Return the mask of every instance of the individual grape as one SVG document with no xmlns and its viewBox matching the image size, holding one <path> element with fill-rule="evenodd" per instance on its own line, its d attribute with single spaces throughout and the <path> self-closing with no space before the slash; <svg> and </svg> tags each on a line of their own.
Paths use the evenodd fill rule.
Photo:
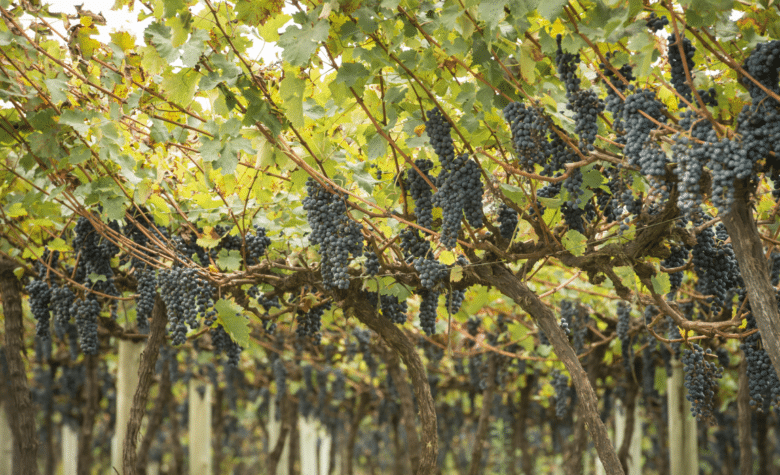
<svg viewBox="0 0 780 475">
<path fill-rule="evenodd" d="M 417 218 L 417 224 L 427 229 L 432 229 L 433 219 L 432 211 L 433 209 L 433 196 L 432 189 L 429 182 L 433 184 L 434 180 L 429 173 L 433 169 L 433 164 L 430 160 L 424 159 L 419 159 L 414 161 L 418 170 L 412 169 L 407 172 L 407 187 L 415 203 L 415 214 Z M 428 178 L 427 182 L 424 177 Z"/>
<path fill-rule="evenodd" d="M 515 210 L 502 203 L 499 208 L 498 218 L 499 224 L 499 231 L 502 237 L 507 240 L 511 240 L 514 234 L 514 232 L 518 224 L 518 215 Z"/>
<path fill-rule="evenodd" d="M 341 289 L 349 288 L 348 268 L 350 255 L 354 257 L 362 254 L 364 246 L 362 232 L 362 225 L 348 219 L 345 199 L 341 196 L 328 192 L 317 182 L 310 178 L 306 183 L 308 195 L 303 201 L 303 206 L 307 213 L 307 218 L 312 231 L 309 237 L 311 244 L 320 244 L 321 266 L 321 273 L 324 285 L 328 289 L 336 288 Z"/>
<path fill-rule="evenodd" d="M 682 359 L 685 375 L 685 386 L 688 392 L 686 397 L 692 404 L 691 411 L 698 420 L 711 420 L 715 409 L 714 400 L 718 386 L 717 379 L 722 378 L 723 368 L 706 360 L 705 356 L 710 354 L 711 350 L 704 351 L 699 345 L 693 344 L 691 348 L 684 350 Z"/>
<path fill-rule="evenodd" d="M 440 292 L 426 289 L 422 289 L 419 293 L 421 297 L 420 310 L 420 326 L 429 337 L 435 333 L 435 326 L 437 315 L 437 311 Z"/>
<path fill-rule="evenodd" d="M 425 131 L 436 154 L 439 158 L 441 166 L 445 170 L 450 170 L 455 157 L 453 140 L 450 135 L 451 126 L 446 120 L 441 112 L 437 107 L 427 112 L 428 119 L 425 123 Z"/>
<path fill-rule="evenodd" d="M 98 326 L 97 321 L 101 310 L 100 305 L 96 299 L 92 298 L 88 298 L 85 300 L 75 300 L 70 309 L 70 314 L 75 316 L 76 327 L 78 331 L 80 346 L 83 353 L 87 355 L 96 355 L 98 352 L 98 339 L 97 332 Z"/>
<path fill-rule="evenodd" d="M 685 71 L 686 65 L 692 79 L 695 65 L 693 59 L 696 49 L 688 38 L 682 37 L 682 47 L 684 58 L 680 53 L 679 39 L 675 33 L 667 37 L 668 59 L 671 69 L 671 81 L 673 86 L 680 95 L 689 102 L 692 100 L 691 93 L 691 87 L 689 86 Z M 686 102 L 681 102 L 679 107 L 682 108 L 686 107 Z"/>
</svg>

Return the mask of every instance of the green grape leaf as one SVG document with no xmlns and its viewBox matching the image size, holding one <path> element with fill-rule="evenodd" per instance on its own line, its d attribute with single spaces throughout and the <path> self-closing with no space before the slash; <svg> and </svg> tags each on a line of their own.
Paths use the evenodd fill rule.
<svg viewBox="0 0 780 475">
<path fill-rule="evenodd" d="M 587 237 L 575 230 L 569 230 L 562 240 L 563 247 L 577 257 L 581 256 L 585 253 L 587 244 Z"/>
<path fill-rule="evenodd" d="M 216 302 L 215 306 L 218 316 L 217 320 L 221 323 L 225 330 L 235 342 L 243 348 L 247 348 L 249 344 L 249 326 L 247 318 L 243 314 L 243 308 L 231 300 L 221 299 Z"/>
<path fill-rule="evenodd" d="M 327 39 L 329 31 L 329 23 L 327 19 L 311 22 L 307 19 L 305 14 L 297 13 L 294 17 L 298 24 L 288 26 L 280 36 L 277 44 L 283 49 L 282 58 L 291 64 L 297 66 L 303 66 L 307 65 L 312 54 L 316 52 L 319 47 L 319 43 Z"/>
<path fill-rule="evenodd" d="M 232 250 L 222 249 L 219 253 L 216 263 L 221 269 L 225 269 L 227 271 L 236 271 L 240 269 L 241 261 L 241 252 L 238 250 Z"/>
<path fill-rule="evenodd" d="M 670 291 L 671 287 L 669 275 L 668 273 L 659 273 L 651 278 L 652 285 L 655 292 L 662 295 L 667 293 Z"/>
</svg>

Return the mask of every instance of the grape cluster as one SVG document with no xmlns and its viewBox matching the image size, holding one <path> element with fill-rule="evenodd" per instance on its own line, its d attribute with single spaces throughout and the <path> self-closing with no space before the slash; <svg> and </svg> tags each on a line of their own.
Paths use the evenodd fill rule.
<svg viewBox="0 0 780 475">
<path fill-rule="evenodd" d="M 476 228 L 482 227 L 484 217 L 482 206 L 483 186 L 481 180 L 481 173 L 477 164 L 465 154 L 456 158 L 452 163 L 453 168 L 449 171 L 443 171 L 439 177 L 440 181 L 439 187 L 433 198 L 433 203 L 442 208 L 441 242 L 447 249 L 455 247 L 464 215 L 469 224 Z"/>
<path fill-rule="evenodd" d="M 554 370 L 552 374 L 552 384 L 555 390 L 555 401 L 556 417 L 560 419 L 565 418 L 571 409 L 572 388 L 569 385 L 569 377 L 557 370 Z"/>
<path fill-rule="evenodd" d="M 571 99 L 573 95 L 580 91 L 580 80 L 577 76 L 576 73 L 580 59 L 579 53 L 573 54 L 563 51 L 562 46 L 562 34 L 556 35 L 557 50 L 555 59 L 559 80 L 565 83 L 566 95 L 567 99 Z"/>
<path fill-rule="evenodd" d="M 726 244 L 725 241 L 728 237 L 722 224 L 718 224 L 718 235 L 710 228 L 703 229 L 697 236 L 697 243 L 692 250 L 692 259 L 694 270 L 698 277 L 697 290 L 704 295 L 713 295 L 707 301 L 711 303 L 713 312 L 717 312 L 722 305 L 729 300 L 729 292 L 743 287 L 743 283 L 731 244 Z"/>
<path fill-rule="evenodd" d="M 714 87 L 712 87 L 706 90 L 704 89 L 697 90 L 697 92 L 705 106 L 717 107 L 718 105 L 716 90 Z"/>
<path fill-rule="evenodd" d="M 309 237 L 311 244 L 320 244 L 320 253 L 322 257 L 321 270 L 324 286 L 329 289 L 336 288 L 345 289 L 349 287 L 348 267 L 350 255 L 355 256 L 362 254 L 364 246 L 362 232 L 362 225 L 349 219 L 344 198 L 338 195 L 328 192 L 315 180 L 309 178 L 306 183 L 308 195 L 303 201 L 303 206 L 307 213 L 307 218 L 312 231 Z"/>
<path fill-rule="evenodd" d="M 590 151 L 595 150 L 594 144 L 598 130 L 598 116 L 605 108 L 604 101 L 600 99 L 595 91 L 591 90 L 580 90 L 573 94 L 567 107 L 574 112 L 575 128 L 575 132 L 579 136 L 580 142 L 580 149 Z"/>
<path fill-rule="evenodd" d="M 757 81 L 770 91 L 780 94 L 779 74 L 780 70 L 780 40 L 769 41 L 769 42 L 757 45 L 743 65 L 743 68 Z M 766 93 L 757 85 L 747 78 L 743 78 L 742 81 L 749 91 L 754 104 L 758 104 L 766 97 Z M 769 102 L 776 102 L 773 99 Z"/>
<path fill-rule="evenodd" d="M 655 122 L 644 116 L 641 112 L 661 123 L 666 123 L 666 117 L 663 113 L 663 105 L 656 99 L 654 91 L 643 89 L 627 96 L 624 106 L 623 117 L 626 134 L 626 144 L 624 151 L 630 165 L 639 167 L 642 173 L 646 175 L 663 176 L 666 159 L 664 152 L 650 138 L 650 132 L 656 128 Z M 646 148 L 651 149 L 643 153 Z"/>
<path fill-rule="evenodd" d="M 206 325 L 210 327 L 216 315 L 212 298 L 214 291 L 213 287 L 206 281 L 198 277 L 195 269 L 176 267 L 168 269 L 159 270 L 158 281 L 160 288 L 160 295 L 166 306 L 167 317 L 169 322 L 168 333 L 172 335 L 173 345 L 180 345 L 186 341 L 187 325 L 192 329 L 199 328 L 198 315 L 204 315 Z"/>
<path fill-rule="evenodd" d="M 435 326 L 437 315 L 437 311 L 440 292 L 438 291 L 426 289 L 422 289 L 419 293 L 421 297 L 420 310 L 420 326 L 429 337 L 435 333 Z"/>
<path fill-rule="evenodd" d="M 68 286 L 58 286 L 56 285 L 52 287 L 50 300 L 52 313 L 55 320 L 55 327 L 58 325 L 65 327 L 70 321 L 71 317 L 70 308 L 76 296 Z"/>
<path fill-rule="evenodd" d="M 691 87 L 689 86 L 685 71 L 686 66 L 692 78 L 695 65 L 693 59 L 696 49 L 688 38 L 682 37 L 682 47 L 684 58 L 680 53 L 679 37 L 675 34 L 671 34 L 667 39 L 668 49 L 668 58 L 671 69 L 671 81 L 673 86 L 680 95 L 689 102 L 692 100 L 691 93 Z M 682 108 L 687 106 L 684 102 L 679 105 Z"/>
<path fill-rule="evenodd" d="M 584 192 L 583 187 L 583 176 L 580 169 L 578 168 L 573 170 L 570 176 L 563 182 L 563 186 L 566 188 L 568 197 L 561 207 L 561 211 L 568 227 L 581 233 L 585 234 L 584 222 L 584 218 L 587 213 L 586 208 L 590 205 L 590 211 L 594 211 L 590 202 L 583 205 L 581 196 Z"/>
<path fill-rule="evenodd" d="M 617 309 L 618 319 L 616 330 L 617 336 L 621 343 L 621 350 L 623 361 L 623 365 L 625 370 L 628 374 L 632 374 L 633 358 L 633 350 L 629 333 L 631 317 L 631 306 L 621 301 L 618 305 Z"/>
<path fill-rule="evenodd" d="M 534 165 L 546 166 L 551 150 L 547 137 L 549 132 L 549 121 L 540 109 L 533 107 L 526 107 L 524 103 L 511 102 L 503 110 L 503 115 L 511 130 L 513 143 L 519 162 L 520 167 L 529 171 L 534 171 Z"/>
<path fill-rule="evenodd" d="M 218 324 L 214 327 L 209 329 L 215 354 L 225 353 L 228 359 L 227 363 L 229 367 L 237 368 L 240 359 L 240 355 L 242 351 L 242 347 L 232 339 L 221 324 Z"/>
<path fill-rule="evenodd" d="M 511 240 L 514 234 L 514 232 L 518 224 L 518 215 L 516 211 L 503 203 L 499 207 L 498 213 L 499 231 L 501 236 L 507 240 Z"/>
<path fill-rule="evenodd" d="M 366 274 L 370 276 L 375 276 L 379 273 L 381 264 L 378 256 L 373 250 L 373 249 L 368 246 L 363 255 L 366 259 L 365 264 Z"/>
<path fill-rule="evenodd" d="M 273 374 L 276 387 L 276 393 L 275 397 L 276 407 L 276 419 L 279 420 L 281 413 L 280 409 L 282 401 L 286 394 L 287 389 L 286 382 L 288 373 L 281 358 L 277 356 L 272 365 Z"/>
<path fill-rule="evenodd" d="M 449 275 L 449 271 L 446 265 L 441 263 L 437 259 L 419 258 L 414 260 L 413 264 L 415 268 L 420 275 L 420 279 L 423 286 L 428 289 L 431 289 L 439 282 L 446 279 Z"/>
<path fill-rule="evenodd" d="M 433 184 L 434 180 L 429 173 L 433 167 L 433 162 L 426 159 L 419 159 L 415 160 L 416 169 L 409 170 L 407 173 L 407 188 L 415 203 L 415 214 L 419 225 L 427 229 L 431 229 L 433 222 L 432 212 L 433 208 L 433 196 L 432 189 L 429 182 Z M 427 182 L 424 177 L 428 178 Z"/>
<path fill-rule="evenodd" d="M 612 129 L 621 135 L 624 131 L 622 120 L 625 100 L 618 93 L 625 95 L 631 81 L 637 79 L 633 74 L 633 69 L 631 65 L 627 64 L 622 65 L 617 71 L 628 82 L 624 82 L 604 63 L 600 63 L 600 68 L 611 85 L 607 87 L 607 96 L 605 102 L 605 110 L 613 114 L 613 122 Z M 613 55 L 607 52 L 606 59 L 611 59 Z M 617 138 L 621 141 L 622 135 Z"/>
<path fill-rule="evenodd" d="M 453 314 L 457 313 L 460 309 L 465 298 L 465 290 L 454 290 L 446 293 L 445 304 L 445 308 L 449 314 Z"/>
<path fill-rule="evenodd" d="M 658 17 L 655 12 L 651 12 L 650 15 L 646 21 L 646 25 L 649 30 L 654 33 L 659 31 L 669 24 L 669 21 L 666 16 Z"/>
<path fill-rule="evenodd" d="M 756 332 L 744 339 L 740 347 L 743 352 L 747 362 L 747 372 L 749 389 L 752 406 L 757 406 L 758 411 L 763 411 L 772 406 L 780 407 L 780 382 L 768 354 L 762 345 L 760 333 Z M 750 312 L 746 318 L 747 323 L 746 330 L 752 330 L 757 328 L 754 316 Z"/>
<path fill-rule="evenodd" d="M 251 234 L 247 233 L 245 237 L 247 257 L 250 264 L 258 264 L 262 256 L 266 254 L 267 249 L 271 242 L 270 238 L 266 236 L 266 229 L 260 226 L 256 225 L 254 227 L 255 234 Z"/>
<path fill-rule="evenodd" d="M 331 302 L 327 303 L 313 308 L 306 312 L 299 310 L 298 313 L 298 325 L 296 331 L 298 338 L 311 337 L 315 345 L 320 345 L 322 337 L 320 332 L 321 326 L 321 318 L 325 311 L 331 308 Z"/>
<path fill-rule="evenodd" d="M 748 156 L 748 149 L 741 146 L 739 142 L 724 137 L 719 141 L 715 140 L 706 144 L 704 148 L 704 152 L 709 160 L 707 164 L 711 171 L 712 177 L 712 191 L 711 198 L 713 203 L 718 209 L 719 214 L 724 214 L 729 212 L 734 200 L 734 181 L 746 179 L 752 177 L 754 172 L 754 157 Z"/>
<path fill-rule="evenodd" d="M 372 354 L 370 345 L 371 331 L 366 329 L 356 328 L 353 330 L 353 334 L 358 342 L 358 347 L 363 357 L 363 360 L 369 368 L 372 378 L 376 377 L 376 372 L 378 365 Z"/>
<path fill-rule="evenodd" d="M 75 300 L 71 306 L 70 310 L 70 314 L 75 316 L 75 322 L 78 333 L 80 345 L 82 352 L 87 355 L 96 355 L 98 352 L 98 337 L 97 332 L 98 326 L 97 322 L 101 310 L 100 305 L 96 299 L 90 297 L 84 300 Z"/>
<path fill-rule="evenodd" d="M 661 264 L 664 267 L 668 269 L 676 268 L 684 266 L 687 262 L 689 252 L 684 246 L 672 245 L 670 249 L 671 253 L 670 256 L 663 260 Z M 669 273 L 670 287 L 670 292 L 674 292 L 679 289 L 683 279 L 683 271 Z"/>
<path fill-rule="evenodd" d="M 428 119 L 425 123 L 425 131 L 436 154 L 438 156 L 443 169 L 449 170 L 455 157 L 453 140 L 450 135 L 451 126 L 446 120 L 441 112 L 437 107 L 427 112 Z"/>
<path fill-rule="evenodd" d="M 119 295 L 114 283 L 114 274 L 110 264 L 111 258 L 119 252 L 119 248 L 110 240 L 102 238 L 97 232 L 89 219 L 80 216 L 74 229 L 75 233 L 72 243 L 74 251 L 77 255 L 78 267 L 75 280 L 86 285 L 91 289 L 113 296 Z M 109 222 L 109 228 L 118 233 L 119 229 L 116 221 Z M 92 282 L 89 277 L 92 273 L 106 278 Z"/>
<path fill-rule="evenodd" d="M 157 279 L 154 270 L 147 269 L 137 270 L 136 276 L 137 280 L 137 286 L 138 298 L 136 302 L 137 324 L 139 333 L 147 334 L 149 330 L 149 320 L 152 314 L 157 293 L 156 289 L 157 285 Z"/>
<path fill-rule="evenodd" d="M 698 420 L 711 420 L 713 416 L 715 397 L 718 386 L 717 379 L 722 378 L 723 368 L 714 363 L 706 360 L 705 355 L 709 355 L 713 352 L 709 349 L 704 351 L 700 345 L 693 344 L 691 348 L 683 351 L 682 362 L 684 366 L 685 378 L 684 384 L 688 392 L 686 397 L 692 404 L 691 411 Z"/>
<path fill-rule="evenodd" d="M 431 252 L 430 242 L 424 240 L 416 229 L 410 227 L 403 230 L 399 233 L 401 240 L 400 246 L 408 263 L 417 258 L 427 258 Z"/>
<path fill-rule="evenodd" d="M 395 324 L 403 324 L 406 322 L 407 318 L 408 305 L 406 301 L 399 301 L 398 297 L 389 294 L 387 295 L 381 295 L 380 300 L 380 306 L 382 315 Z"/>
<path fill-rule="evenodd" d="M 673 158 L 677 165 L 674 172 L 677 176 L 679 193 L 678 198 L 678 206 L 681 218 L 687 221 L 697 219 L 702 200 L 702 196 L 699 183 L 704 172 L 703 165 L 704 160 L 702 146 L 681 135 L 675 135 L 672 150 Z"/>
<path fill-rule="evenodd" d="M 29 297 L 30 310 L 36 320 L 36 336 L 43 341 L 50 341 L 50 317 L 51 289 L 41 278 L 34 278 L 26 287 Z"/>
</svg>

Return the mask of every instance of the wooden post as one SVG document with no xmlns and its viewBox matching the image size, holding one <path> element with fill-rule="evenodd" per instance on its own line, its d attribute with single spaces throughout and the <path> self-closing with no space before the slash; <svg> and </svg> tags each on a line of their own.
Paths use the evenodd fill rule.
<svg viewBox="0 0 780 475">
<path fill-rule="evenodd" d="M 330 454 L 332 441 L 330 435 L 326 429 L 320 426 L 318 430 L 318 435 L 320 443 L 319 450 L 319 475 L 328 475 L 328 471 L 330 464 Z"/>
<path fill-rule="evenodd" d="M 188 395 L 189 403 L 189 474 L 194 475 L 209 475 L 213 474 L 212 461 L 212 402 L 213 388 L 210 384 L 190 378 Z"/>
<path fill-rule="evenodd" d="M 78 471 L 79 436 L 78 429 L 70 423 L 66 422 L 61 426 L 62 440 L 62 475 L 76 475 Z"/>
<path fill-rule="evenodd" d="M 149 461 L 146 468 L 146 475 L 159 475 L 160 473 L 160 463 L 155 461 Z"/>
<path fill-rule="evenodd" d="M 282 420 L 276 420 L 276 403 L 275 398 L 272 397 L 269 403 L 268 430 L 271 451 L 275 447 L 281 432 Z M 271 475 L 289 475 L 289 438 L 284 444 L 284 448 L 277 466 L 276 474 L 268 474 Z M 280 417 L 286 417 L 283 413 Z"/>
<path fill-rule="evenodd" d="M 318 475 L 317 444 L 317 430 L 315 422 L 312 418 L 300 416 L 299 419 L 299 441 L 301 465 L 301 474 L 314 475 Z"/>
<path fill-rule="evenodd" d="M 642 475 L 641 464 L 641 431 L 634 427 L 629 448 L 627 464 L 628 468 L 627 475 Z M 615 446 L 620 447 L 623 443 L 628 415 L 620 400 L 615 400 Z M 634 405 L 634 423 L 639 422 L 639 407 L 638 398 Z"/>
<path fill-rule="evenodd" d="M 11 427 L 11 421 L 7 412 L 9 403 L 3 402 L 0 405 L 0 475 L 12 475 L 13 471 L 14 453 L 14 440 Z"/>
<path fill-rule="evenodd" d="M 118 340 L 118 361 L 116 391 L 116 414 L 115 433 L 112 441 L 111 464 L 118 472 L 122 474 L 123 460 L 123 446 L 134 397 L 138 383 L 138 375 L 141 353 L 144 347 L 143 343 L 138 343 L 127 340 Z"/>
<path fill-rule="evenodd" d="M 683 364 L 677 360 L 672 360 L 672 377 L 667 380 L 668 416 L 670 463 L 670 473 L 677 475 L 698 475 L 698 458 L 696 421 L 690 410 L 690 404 L 685 397 Z"/>
</svg>

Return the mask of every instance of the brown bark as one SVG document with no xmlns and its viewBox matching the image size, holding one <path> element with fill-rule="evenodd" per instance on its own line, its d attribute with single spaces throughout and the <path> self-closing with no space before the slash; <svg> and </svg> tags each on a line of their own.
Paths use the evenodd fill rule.
<svg viewBox="0 0 780 475">
<path fill-rule="evenodd" d="M 279 436 L 274 448 L 268 456 L 267 466 L 268 468 L 268 473 L 272 475 L 276 474 L 278 464 L 283 452 L 286 440 L 291 430 L 290 419 L 287 414 L 289 410 L 289 399 L 283 398 L 280 402 L 281 406 L 280 410 L 281 414 L 281 426 Z M 274 414 L 269 414 L 269 417 L 274 417 Z"/>
<path fill-rule="evenodd" d="M 94 426 L 99 407 L 99 388 L 97 372 L 98 360 L 97 355 L 86 355 L 84 361 L 86 372 L 86 377 L 84 389 L 85 397 L 85 404 L 84 415 L 81 423 L 78 447 L 78 452 L 77 473 L 80 475 L 91 475 L 93 468 L 93 454 L 92 447 Z"/>
<path fill-rule="evenodd" d="M 349 429 L 349 433 L 345 451 L 345 460 L 347 468 L 347 475 L 353 475 L 354 471 L 354 449 L 358 430 L 361 421 L 365 415 L 370 399 L 369 392 L 364 392 L 359 396 L 359 400 L 354 412 L 353 417 Z"/>
<path fill-rule="evenodd" d="M 767 258 L 765 257 L 762 242 L 755 221 L 749 208 L 747 192 L 745 184 L 737 182 L 734 202 L 729 213 L 722 216 L 722 221 L 729 234 L 734 252 L 739 265 L 740 272 L 746 287 L 752 313 L 755 318 L 761 337 L 763 345 L 773 364 L 776 373 L 780 378 L 780 316 L 775 296 L 776 292 L 771 283 Z"/>
<path fill-rule="evenodd" d="M 508 396 L 507 405 L 513 420 L 512 429 L 512 435 L 509 439 L 505 441 L 505 447 L 507 464 L 506 471 L 507 475 L 517 475 L 518 464 L 517 457 L 517 449 L 520 444 L 520 435 L 517 430 L 518 426 L 517 420 L 519 416 L 512 392 Z"/>
<path fill-rule="evenodd" d="M 636 422 L 634 410 L 636 405 L 636 398 L 638 391 L 638 386 L 630 377 L 627 382 L 628 386 L 624 400 L 624 411 L 626 411 L 626 419 L 622 442 L 621 446 L 618 451 L 618 457 L 622 466 L 624 471 L 628 474 L 628 460 L 629 452 Z"/>
<path fill-rule="evenodd" d="M 610 440 L 605 426 L 601 420 L 598 411 L 597 397 L 585 371 L 567 338 L 559 326 L 557 319 L 550 309 L 515 275 L 502 264 L 476 265 L 470 268 L 483 285 L 493 286 L 520 306 L 531 315 L 548 338 L 556 354 L 567 368 L 576 389 L 584 420 L 606 472 L 610 475 L 625 475 Z"/>
<path fill-rule="evenodd" d="M 357 287 L 357 283 L 347 302 L 353 306 L 354 313 L 360 321 L 379 334 L 388 345 L 399 354 L 406 367 L 414 389 L 420 415 L 421 435 L 421 445 L 420 464 L 413 468 L 415 475 L 431 475 L 437 471 L 438 441 L 436 413 L 427 378 L 426 372 L 416 348 L 408 337 L 394 324 L 385 318 L 380 316 Z"/>
<path fill-rule="evenodd" d="M 139 473 L 145 473 L 145 468 L 147 464 L 149 451 L 154 440 L 161 426 L 164 419 L 166 409 L 172 396 L 171 390 L 170 371 L 168 364 L 164 364 L 158 388 L 158 394 L 153 411 L 150 415 L 146 431 L 139 447 L 138 452 L 136 466 Z"/>
<path fill-rule="evenodd" d="M 139 370 L 139 381 L 134 397 L 124 443 L 123 465 L 124 475 L 135 475 L 137 468 L 137 443 L 141 425 L 145 412 L 150 389 L 154 379 L 155 364 L 159 354 L 159 349 L 165 340 L 165 328 L 167 321 L 165 305 L 159 295 L 155 299 L 154 307 L 152 311 L 152 321 L 149 336 L 146 347 L 142 352 Z"/>
<path fill-rule="evenodd" d="M 743 354 L 742 361 L 739 368 L 739 384 L 737 397 L 738 415 L 738 432 L 740 451 L 740 459 L 739 463 L 741 475 L 752 475 L 752 445 L 751 422 L 751 412 L 749 390 L 749 385 L 747 373 L 747 361 Z"/>
<path fill-rule="evenodd" d="M 19 461 L 14 465 L 21 475 L 35 475 L 39 473 L 37 463 L 38 442 L 36 436 L 34 412 L 22 354 L 23 350 L 23 336 L 24 332 L 21 291 L 21 284 L 12 271 L 16 266 L 13 261 L 0 258 L 0 295 L 2 299 L 5 324 L 5 349 L 10 381 L 10 385 L 13 396 L 10 400 L 12 408 L 12 428 L 16 446 L 20 455 Z"/>
<path fill-rule="evenodd" d="M 399 365 L 397 353 L 390 351 L 383 353 L 388 372 L 392 378 L 397 390 L 399 396 L 401 407 L 401 418 L 406 432 L 407 448 L 412 468 L 419 465 L 420 457 L 419 444 L 415 422 L 415 418 L 414 403 L 412 393 L 410 389 Z"/>
<path fill-rule="evenodd" d="M 469 475 L 477 475 L 481 474 L 482 457 L 488 433 L 490 417 L 492 411 L 493 397 L 495 392 L 496 364 L 496 359 L 489 353 L 487 359 L 488 363 L 487 384 L 482 396 L 482 405 L 477 427 L 472 453 Z"/>
</svg>

